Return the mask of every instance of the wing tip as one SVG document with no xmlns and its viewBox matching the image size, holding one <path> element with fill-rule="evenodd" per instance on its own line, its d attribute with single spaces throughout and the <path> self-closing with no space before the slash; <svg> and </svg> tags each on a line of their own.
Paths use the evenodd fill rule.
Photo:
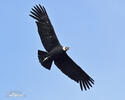
<svg viewBox="0 0 125 100">
<path fill-rule="evenodd" d="M 84 87 L 85 91 L 87 91 L 89 89 L 91 88 L 89 87 L 93 87 L 92 84 L 94 85 L 94 81 L 93 78 L 90 82 L 90 80 L 80 80 L 79 82 L 81 90 L 82 92 Z"/>
<path fill-rule="evenodd" d="M 37 3 L 34 7 L 33 5 L 33 9 L 32 7 L 29 15 L 29 16 L 37 20 L 37 21 L 41 21 L 45 15 L 47 15 L 45 7 L 39 4 L 37 6 Z"/>
</svg>

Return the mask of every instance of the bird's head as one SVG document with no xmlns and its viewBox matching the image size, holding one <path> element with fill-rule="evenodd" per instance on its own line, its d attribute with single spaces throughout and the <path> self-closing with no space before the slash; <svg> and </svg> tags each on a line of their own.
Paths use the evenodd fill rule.
<svg viewBox="0 0 125 100">
<path fill-rule="evenodd" d="M 70 50 L 69 49 L 69 47 L 65 47 L 64 45 L 63 50 L 64 51 Z"/>
</svg>

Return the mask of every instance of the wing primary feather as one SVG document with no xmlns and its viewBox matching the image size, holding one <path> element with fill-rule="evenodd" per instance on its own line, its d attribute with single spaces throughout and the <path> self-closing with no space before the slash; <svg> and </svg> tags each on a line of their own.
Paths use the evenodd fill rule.
<svg viewBox="0 0 125 100">
<path fill-rule="evenodd" d="M 82 83 L 83 82 L 79 81 L 80 83 L 80 87 L 83 92 L 83 90 Z"/>
<path fill-rule="evenodd" d="M 47 13 L 44 7 L 43 5 L 43 7 L 44 12 L 47 16 Z"/>
<path fill-rule="evenodd" d="M 85 83 L 88 89 L 90 89 L 90 88 L 87 81 L 85 81 Z"/>
<path fill-rule="evenodd" d="M 38 20 L 40 19 L 35 16 L 30 14 L 29 16 L 30 16 L 35 19 Z"/>
<path fill-rule="evenodd" d="M 94 84 L 94 80 L 91 78 L 89 78 L 89 81 L 93 84 Z"/>
<path fill-rule="evenodd" d="M 40 20 L 40 19 L 39 15 L 34 12 L 30 11 L 32 14 Z"/>
<path fill-rule="evenodd" d="M 38 8 L 37 10 L 36 6 L 32 7 L 38 12 Z"/>
<path fill-rule="evenodd" d="M 82 83 L 84 87 L 85 90 L 87 90 L 86 86 L 84 81 L 82 81 Z"/>
<path fill-rule="evenodd" d="M 39 6 L 42 12 L 46 11 L 44 10 L 46 9 L 42 9 L 45 7 L 42 7 L 39 3 Z"/>
<path fill-rule="evenodd" d="M 92 86 L 92 84 L 91 86 L 90 81 L 88 81 L 89 86 L 93 87 Z"/>
<path fill-rule="evenodd" d="M 39 10 L 38 7 L 39 6 L 34 6 L 34 11 L 35 9 L 38 13 L 42 13 L 43 12 Z"/>
<path fill-rule="evenodd" d="M 42 12 L 42 10 L 38 7 L 40 6 L 36 5 L 37 10 L 40 12 Z"/>
<path fill-rule="evenodd" d="M 41 14 L 39 12 L 32 8 L 32 12 L 33 10 L 37 15 L 41 16 Z"/>
</svg>

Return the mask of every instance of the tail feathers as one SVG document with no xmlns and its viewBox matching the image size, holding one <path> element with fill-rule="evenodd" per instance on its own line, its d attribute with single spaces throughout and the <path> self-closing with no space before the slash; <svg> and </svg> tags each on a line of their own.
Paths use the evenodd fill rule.
<svg viewBox="0 0 125 100">
<path fill-rule="evenodd" d="M 42 51 L 38 50 L 38 58 L 40 63 L 41 63 L 42 66 L 45 67 L 46 69 L 49 69 L 50 71 L 51 65 L 52 65 L 52 59 L 46 55 L 49 53 Z M 48 58 L 47 57 L 48 57 Z M 46 59 L 47 58 L 47 59 Z"/>
</svg>

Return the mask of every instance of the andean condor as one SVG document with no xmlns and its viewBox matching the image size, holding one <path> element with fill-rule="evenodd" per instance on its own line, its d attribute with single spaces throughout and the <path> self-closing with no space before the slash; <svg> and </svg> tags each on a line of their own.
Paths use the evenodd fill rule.
<svg viewBox="0 0 125 100">
<path fill-rule="evenodd" d="M 91 88 L 93 83 L 94 85 L 94 80 L 84 71 L 68 56 L 66 52 L 69 48 L 70 47 L 65 47 L 60 44 L 59 40 L 58 40 L 53 27 L 50 21 L 45 8 L 43 7 L 45 6 L 37 5 L 32 8 L 30 16 L 36 19 L 36 23 L 38 28 L 38 32 L 44 47 L 46 49 L 46 53 L 45 51 L 38 50 L 38 57 L 39 61 L 43 67 L 44 67 L 50 70 L 53 60 L 55 64 L 65 75 L 66 75 L 73 80 L 80 84 L 81 91 L 82 89 L 83 91 L 83 86 L 85 90 L 90 89 L 90 86 Z"/>
</svg>

